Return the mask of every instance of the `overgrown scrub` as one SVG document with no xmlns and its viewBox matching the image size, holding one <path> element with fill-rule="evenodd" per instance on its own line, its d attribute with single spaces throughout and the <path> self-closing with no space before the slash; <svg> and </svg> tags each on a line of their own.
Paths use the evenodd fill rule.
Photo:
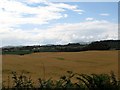
<svg viewBox="0 0 120 90">
<path fill-rule="evenodd" d="M 35 84 L 30 77 L 28 77 L 23 73 L 19 75 L 18 76 L 16 72 L 12 72 L 12 76 L 13 82 L 12 80 L 13 84 L 12 87 L 8 86 L 5 86 L 3 82 L 3 85 L 2 90 L 12 90 L 10 89 L 15 90 L 58 90 L 56 89 L 69 90 L 71 89 L 76 90 L 120 90 L 120 81 L 118 80 L 117 79 L 114 73 L 112 72 L 109 74 L 89 74 L 91 75 L 83 74 L 74 73 L 71 71 L 67 71 L 66 75 L 60 77 L 59 80 L 48 79 L 48 80 L 43 79 L 39 78 L 38 80 L 38 84 L 37 88 Z"/>
</svg>

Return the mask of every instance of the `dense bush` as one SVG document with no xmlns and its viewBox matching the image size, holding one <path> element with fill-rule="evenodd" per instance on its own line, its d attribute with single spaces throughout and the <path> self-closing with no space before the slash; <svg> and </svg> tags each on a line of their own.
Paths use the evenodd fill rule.
<svg viewBox="0 0 120 90">
<path fill-rule="evenodd" d="M 15 90 L 58 90 L 56 89 L 68 90 L 72 89 L 73 90 L 120 90 L 120 83 L 116 78 L 116 77 L 112 71 L 110 75 L 108 74 L 90 74 L 92 75 L 82 74 L 74 73 L 71 71 L 67 71 L 67 74 L 63 76 L 61 76 L 59 80 L 54 80 L 50 79 L 46 80 L 39 78 L 38 80 L 38 84 L 37 88 L 34 84 L 34 83 L 30 77 L 28 77 L 22 73 L 23 74 L 17 75 L 17 73 L 15 72 L 12 73 L 13 83 L 12 87 L 8 86 L 6 86 L 3 84 L 2 90 L 12 90 L 10 89 Z"/>
</svg>

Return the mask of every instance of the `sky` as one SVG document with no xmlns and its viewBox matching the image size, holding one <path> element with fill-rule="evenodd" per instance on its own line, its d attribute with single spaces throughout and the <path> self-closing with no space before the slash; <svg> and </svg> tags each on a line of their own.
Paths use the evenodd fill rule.
<svg viewBox="0 0 120 90">
<path fill-rule="evenodd" d="M 52 2 L 45 0 L 0 0 L 0 38 L 2 41 L 2 46 L 6 46 L 31 45 L 35 45 L 56 44 L 64 44 L 82 42 L 88 42 L 100 40 L 103 40 L 118 39 L 118 3 L 116 2 Z"/>
</svg>

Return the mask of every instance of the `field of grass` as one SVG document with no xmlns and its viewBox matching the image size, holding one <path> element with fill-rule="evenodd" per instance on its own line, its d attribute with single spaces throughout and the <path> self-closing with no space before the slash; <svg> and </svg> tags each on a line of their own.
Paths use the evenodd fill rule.
<svg viewBox="0 0 120 90">
<path fill-rule="evenodd" d="M 114 51 L 93 51 L 75 52 L 46 52 L 36 53 L 24 55 L 4 55 L 2 56 L 3 74 L 3 81 L 8 81 L 12 71 L 14 71 L 19 72 L 17 73 L 23 72 L 26 74 L 27 74 L 32 77 L 32 79 L 36 80 L 40 77 L 44 79 L 44 78 L 47 79 L 51 77 L 54 79 L 57 79 L 65 73 L 67 72 L 65 71 L 71 71 L 79 73 L 89 74 L 94 73 L 98 74 L 101 73 L 110 73 L 110 71 L 114 71 L 114 72 L 117 76 L 118 72 L 118 51 L 112 50 Z"/>
</svg>

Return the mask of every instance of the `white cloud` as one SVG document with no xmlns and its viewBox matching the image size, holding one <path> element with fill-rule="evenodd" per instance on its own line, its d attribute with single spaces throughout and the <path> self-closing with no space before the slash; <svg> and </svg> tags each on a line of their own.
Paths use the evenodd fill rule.
<svg viewBox="0 0 120 90">
<path fill-rule="evenodd" d="M 80 15 L 84 13 L 79 12 L 78 14 L 80 14 Z"/>
<path fill-rule="evenodd" d="M 78 6 L 74 5 L 71 5 L 63 3 L 53 3 L 45 1 L 44 2 L 41 0 L 25 0 L 24 3 L 19 0 L 0 0 L 0 38 L 2 39 L 3 43 L 3 45 L 17 45 L 36 44 L 48 44 L 52 43 L 57 44 L 63 44 L 71 42 L 88 41 L 98 40 L 103 39 L 111 39 L 109 38 L 117 39 L 117 26 L 116 24 L 105 21 L 98 21 L 91 18 L 86 18 L 87 21 L 79 23 L 71 23 L 57 24 L 52 26 L 48 28 L 43 30 L 38 28 L 30 30 L 22 30 L 21 28 L 17 29 L 16 29 L 12 27 L 17 27 L 17 25 L 23 24 L 35 24 L 39 25 L 48 24 L 49 22 L 50 21 L 68 17 L 68 13 L 64 12 L 67 10 L 70 10 L 75 12 L 79 14 L 82 14 L 86 11 L 78 9 Z M 40 6 L 34 6 L 32 7 L 26 4 L 31 4 L 33 3 L 42 3 L 46 5 Z"/>
<path fill-rule="evenodd" d="M 31 3 L 36 3 L 47 2 L 47 0 L 24 0 L 24 2 Z"/>
<path fill-rule="evenodd" d="M 64 14 L 64 17 L 67 18 L 69 16 L 66 14 Z"/>
<path fill-rule="evenodd" d="M 102 13 L 99 15 L 104 16 L 109 16 L 111 14 L 106 13 Z"/>
<path fill-rule="evenodd" d="M 91 21 L 95 19 L 93 18 L 91 18 L 89 17 L 84 20 Z"/>
<path fill-rule="evenodd" d="M 90 41 L 98 40 L 111 39 L 117 39 L 118 37 L 117 24 L 111 23 L 107 21 L 102 20 L 100 21 L 96 20 L 94 21 L 89 21 L 78 23 L 71 24 L 71 23 L 62 24 L 54 25 L 51 27 L 50 27 L 47 29 L 42 30 L 38 28 L 31 30 L 27 31 L 18 29 L 15 30 L 11 28 L 5 29 L 7 30 L 0 31 L 0 38 L 2 38 L 4 45 L 9 44 L 17 45 L 15 43 L 24 45 L 29 44 L 66 44 L 70 42 Z"/>
<path fill-rule="evenodd" d="M 62 9 L 66 8 L 64 9 L 76 10 L 77 8 L 77 6 L 76 5 L 72 5 L 61 3 L 49 3 L 49 5 L 59 8 L 64 8 Z"/>
<path fill-rule="evenodd" d="M 83 10 L 76 9 L 73 11 L 80 12 L 86 12 Z"/>
<path fill-rule="evenodd" d="M 67 9 L 74 11 L 74 10 L 78 10 L 77 7 L 78 6 L 72 5 L 61 3 L 53 3 L 45 1 L 42 2 L 42 0 L 27 0 L 26 3 L 41 3 L 46 4 L 45 6 L 41 6 L 33 7 L 27 5 L 27 4 L 20 2 L 16 0 L 1 0 L 0 3 L 0 22 L 1 26 L 9 27 L 13 27 L 19 24 L 29 24 L 27 23 L 34 24 L 46 24 L 50 22 L 48 21 L 64 18 L 68 17 L 67 16 L 66 14 L 62 14 L 63 11 L 64 13 L 66 8 Z M 28 17 L 24 17 L 25 14 L 28 15 Z M 29 15 L 34 15 L 30 17 L 29 17 Z M 28 1 L 30 2 L 27 2 Z"/>
<path fill-rule="evenodd" d="M 79 14 L 82 14 L 86 11 L 82 10 L 77 9 L 73 10 Z"/>
<path fill-rule="evenodd" d="M 85 11 L 80 9 L 79 10 L 77 5 L 73 5 L 73 6 L 68 4 L 60 3 L 55 4 L 53 3 L 49 3 L 49 5 L 54 6 L 59 8 L 68 9 L 75 11 L 75 12 L 83 14 Z"/>
</svg>

